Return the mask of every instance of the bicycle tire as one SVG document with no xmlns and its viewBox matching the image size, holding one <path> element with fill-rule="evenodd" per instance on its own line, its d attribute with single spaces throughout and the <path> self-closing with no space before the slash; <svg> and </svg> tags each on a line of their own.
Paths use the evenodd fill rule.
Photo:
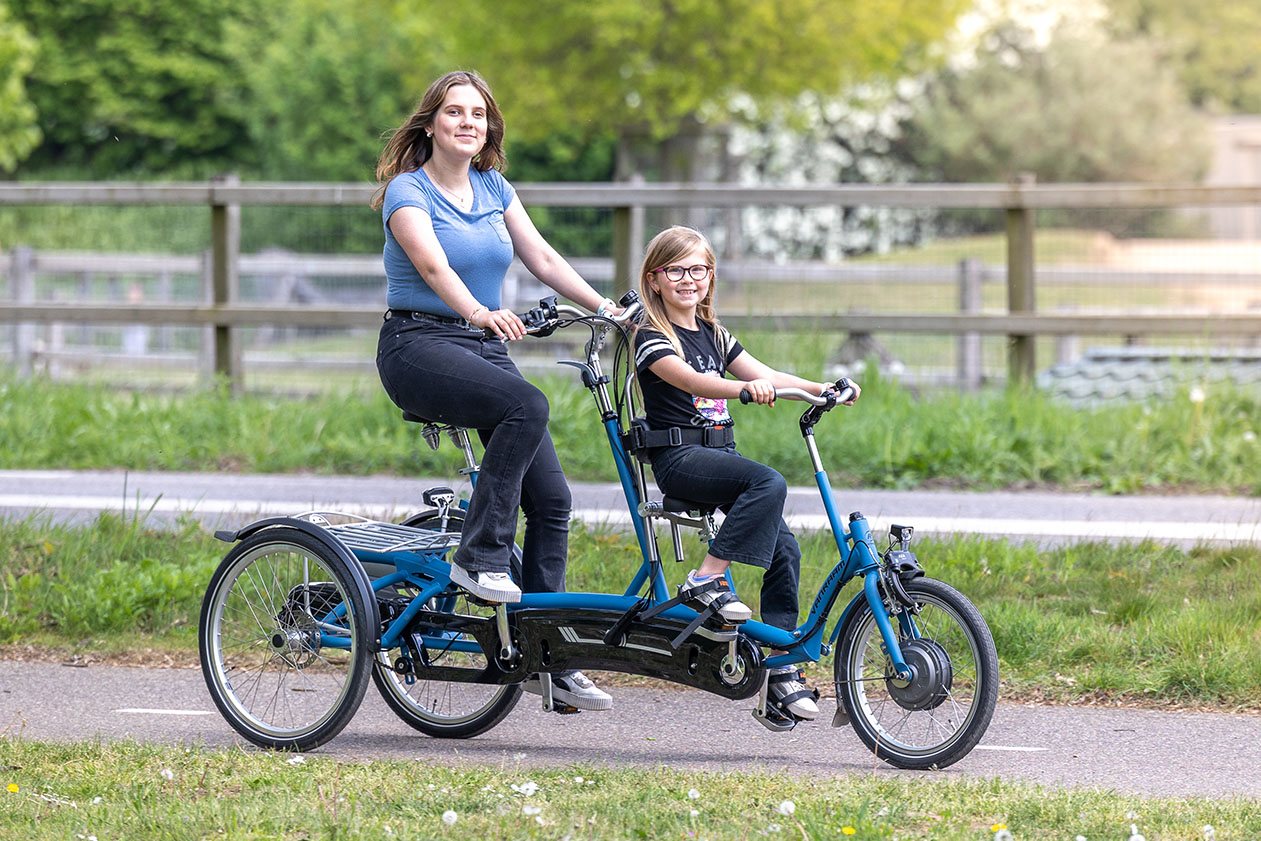
<svg viewBox="0 0 1261 841">
<path fill-rule="evenodd" d="M 864 599 L 846 619 L 839 638 L 834 667 L 836 690 L 858 738 L 880 759 L 902 769 L 942 769 L 960 760 L 980 742 L 991 720 L 997 700 L 999 680 L 997 655 L 991 634 L 981 614 L 968 599 L 952 587 L 935 579 L 922 578 L 906 583 L 905 588 L 920 608 L 914 620 L 922 638 L 916 642 L 899 630 L 905 660 L 916 668 L 916 676 L 909 683 L 896 680 L 870 607 Z"/>
<path fill-rule="evenodd" d="M 244 538 L 229 551 L 210 580 L 199 616 L 199 649 L 203 676 L 214 703 L 231 726 L 251 743 L 271 749 L 305 751 L 315 749 L 335 737 L 356 713 L 366 691 L 373 634 L 366 604 L 346 561 L 318 539 L 292 527 L 271 527 Z M 329 635 L 346 637 L 344 647 L 324 644 Z M 344 616 L 331 615 L 338 605 L 345 605 Z"/>
<path fill-rule="evenodd" d="M 387 706 L 404 722 L 416 730 L 436 738 L 471 738 L 486 732 L 498 724 L 514 709 L 523 693 L 519 684 L 497 685 L 414 679 L 409 685 L 405 676 L 394 670 L 390 652 L 380 652 L 373 660 L 372 679 Z M 482 667 L 486 658 L 471 654 L 451 652 L 437 655 L 448 665 Z M 435 513 L 427 512 L 409 517 L 403 524 L 416 528 L 441 526 Z M 459 595 L 449 609 L 468 614 L 484 613 L 488 609 L 475 605 Z M 462 531 L 463 512 L 452 511 L 445 527 L 446 531 Z M 520 549 L 514 546 L 513 561 L 514 578 L 520 580 Z"/>
</svg>

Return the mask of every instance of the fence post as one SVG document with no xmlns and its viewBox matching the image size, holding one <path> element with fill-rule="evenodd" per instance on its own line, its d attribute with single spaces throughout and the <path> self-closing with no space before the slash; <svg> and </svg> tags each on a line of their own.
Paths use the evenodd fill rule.
<svg viewBox="0 0 1261 841">
<path fill-rule="evenodd" d="M 982 347 L 980 333 L 965 332 L 958 337 L 958 379 L 960 388 L 967 391 L 975 391 L 980 388 L 982 381 Z M 959 295 L 960 313 L 965 314 L 976 314 L 982 312 L 982 268 L 979 260 L 972 258 L 966 258 L 959 261 Z"/>
<path fill-rule="evenodd" d="M 234 304 L 239 295 L 240 205 L 224 203 L 212 191 L 211 204 L 211 272 L 212 302 L 216 307 Z M 215 374 L 227 377 L 232 395 L 243 392 L 243 376 L 238 334 L 228 323 L 216 323 L 213 328 L 213 356 Z M 241 182 L 236 174 L 225 174 L 214 177 L 211 181 L 212 188 L 219 186 L 235 186 Z"/>
<path fill-rule="evenodd" d="M 34 252 L 29 246 L 15 246 L 10 253 L 10 266 L 9 273 L 12 295 L 17 304 L 31 304 L 35 302 Z M 14 365 L 17 376 L 23 380 L 33 375 L 33 358 L 35 345 L 36 325 L 29 323 L 19 323 L 14 326 L 13 339 Z"/>
<path fill-rule="evenodd" d="M 637 288 L 636 269 L 640 249 L 644 240 L 644 208 L 638 204 L 613 208 L 613 253 L 614 265 L 612 298 L 617 299 L 628 290 Z M 641 173 L 633 172 L 625 183 L 635 186 L 641 185 L 645 182 Z"/>
<path fill-rule="evenodd" d="M 1034 267 L 1034 210 L 1026 206 L 1019 188 L 1033 185 L 1036 179 L 1032 174 L 1022 173 L 1013 182 L 1019 206 L 1006 208 L 1007 269 L 1008 305 L 1009 313 L 1033 314 L 1036 310 Z M 1032 383 L 1036 372 L 1035 336 L 1027 334 L 1009 334 L 1009 383 L 1022 385 Z"/>
</svg>

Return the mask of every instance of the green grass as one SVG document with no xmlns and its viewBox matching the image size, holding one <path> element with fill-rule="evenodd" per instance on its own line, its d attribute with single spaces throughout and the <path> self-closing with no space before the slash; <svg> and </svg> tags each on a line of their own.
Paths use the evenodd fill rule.
<svg viewBox="0 0 1261 841">
<path fill-rule="evenodd" d="M 917 552 L 928 573 L 959 588 L 979 606 L 995 635 L 1006 696 L 1071 701 L 1121 699 L 1153 704 L 1257 709 L 1261 691 L 1261 662 L 1254 654 L 1261 645 L 1261 548 L 1177 550 L 1148 543 L 1122 545 L 1080 544 L 1040 553 L 1033 545 L 978 538 L 918 541 Z M 196 646 L 197 614 L 206 585 L 227 547 L 187 520 L 174 530 L 147 527 L 140 516 L 103 515 L 90 526 L 55 525 L 42 518 L 0 522 L 0 644 L 49 646 L 92 656 L 151 648 L 191 656 Z M 568 584 L 573 591 L 622 592 L 639 561 L 632 535 L 573 526 Z M 829 534 L 803 534 L 802 603 L 805 610 L 836 557 Z M 757 571 L 737 566 L 737 587 L 756 610 Z M 830 681 L 830 661 L 811 667 L 817 683 Z M 670 567 L 666 574 L 677 584 L 684 571 Z M 851 583 L 843 600 L 857 592 Z"/>
<path fill-rule="evenodd" d="M 1133 824 L 1149 839 L 1203 839 L 1206 824 L 1222 839 L 1261 836 L 1261 804 L 1251 800 L 1155 799 L 1094 790 L 1055 791 L 1032 785 L 988 781 L 859 774 L 828 778 L 787 779 L 778 773 L 700 773 L 667 769 L 619 769 L 585 766 L 541 770 L 522 767 L 453 768 L 402 761 L 351 762 L 322 757 L 117 743 L 62 745 L 0 738 L 0 837 L 28 840 L 86 838 L 162 841 L 195 838 L 262 839 L 348 839 L 517 838 L 626 839 L 645 838 L 922 839 L 990 841 L 1004 827 L 1017 839 L 1126 839 Z"/>
<path fill-rule="evenodd" d="M 1172 382 L 1159 402 L 1074 410 L 1033 391 L 988 392 L 977 395 L 944 393 L 922 398 L 873 374 L 857 407 L 833 411 L 816 430 L 820 449 L 836 487 L 911 488 L 929 485 L 964 488 L 1057 487 L 1118 493 L 1169 490 L 1257 494 L 1261 472 L 1261 405 L 1256 394 L 1210 384 L 1204 402 L 1192 402 L 1187 387 Z M 303 471 L 346 474 L 451 475 L 463 462 L 450 445 L 432 453 L 378 388 L 297 399 L 252 395 L 232 399 L 216 388 L 172 394 L 132 392 L 116 388 L 0 379 L 0 468 L 113 468 L 169 470 Z M 570 479 L 613 481 L 616 477 L 589 393 L 565 378 L 539 381 L 551 400 L 551 431 Z M 796 425 L 800 404 L 783 401 L 774 409 L 736 406 L 737 439 L 744 454 L 775 467 L 793 484 L 813 484 L 813 474 Z M 800 370 L 810 371 L 810 360 L 802 356 Z"/>
</svg>

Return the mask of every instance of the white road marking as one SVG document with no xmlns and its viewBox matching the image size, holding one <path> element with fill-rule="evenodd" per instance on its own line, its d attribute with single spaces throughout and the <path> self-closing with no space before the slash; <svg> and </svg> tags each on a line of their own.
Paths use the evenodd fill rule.
<svg viewBox="0 0 1261 841">
<path fill-rule="evenodd" d="M 121 708 L 113 711 L 118 714 L 134 714 L 157 715 L 182 716 L 192 716 L 213 715 L 211 711 L 194 710 L 157 709 L 143 708 Z"/>
<path fill-rule="evenodd" d="M 978 745 L 973 749 L 978 750 L 984 750 L 1008 752 L 1045 752 L 1050 748 L 1017 746 L 983 745 Z"/>
</svg>

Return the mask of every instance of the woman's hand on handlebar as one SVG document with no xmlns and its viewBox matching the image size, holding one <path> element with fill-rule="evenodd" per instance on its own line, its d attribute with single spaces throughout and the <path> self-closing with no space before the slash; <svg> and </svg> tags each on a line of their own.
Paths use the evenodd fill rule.
<svg viewBox="0 0 1261 841">
<path fill-rule="evenodd" d="M 506 341 L 512 341 L 522 339 L 526 334 L 526 326 L 517 314 L 507 309 L 492 310 L 482 309 L 469 318 L 469 323 L 489 332 Z"/>
<path fill-rule="evenodd" d="M 773 405 L 776 398 L 776 390 L 773 384 L 767 379 L 754 379 L 743 383 L 740 397 L 742 402 L 746 403 L 750 402 L 768 405 Z M 746 392 L 748 396 L 747 401 L 745 397 Z"/>
</svg>

